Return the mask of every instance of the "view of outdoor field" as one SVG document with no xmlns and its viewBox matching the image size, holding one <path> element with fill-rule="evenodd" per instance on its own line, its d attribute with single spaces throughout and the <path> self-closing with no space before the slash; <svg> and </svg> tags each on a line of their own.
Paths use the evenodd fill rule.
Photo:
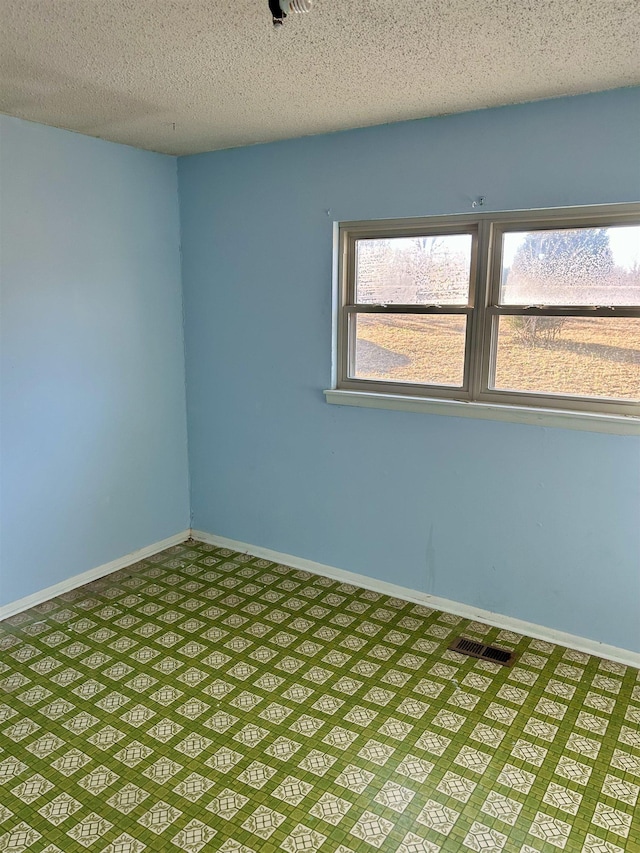
<svg viewBox="0 0 640 853">
<path fill-rule="evenodd" d="M 492 386 L 498 389 L 640 401 L 640 317 L 608 317 L 566 317 L 502 316 L 498 323 L 496 369 Z M 640 306 L 640 227 L 621 227 L 512 232 L 504 235 L 499 304 L 506 306 Z M 471 235 L 451 235 L 439 237 L 394 238 L 358 241 L 356 293 L 358 304 L 413 304 L 468 305 L 471 257 Z M 463 314 L 358 314 L 356 321 L 356 378 L 460 387 L 463 383 L 466 319 Z"/>
</svg>

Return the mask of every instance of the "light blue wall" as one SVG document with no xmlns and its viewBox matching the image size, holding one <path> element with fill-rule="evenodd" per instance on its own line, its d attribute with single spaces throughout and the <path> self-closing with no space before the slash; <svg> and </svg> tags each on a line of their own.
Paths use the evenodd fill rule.
<svg viewBox="0 0 640 853">
<path fill-rule="evenodd" d="M 174 159 L 6 117 L 0 117 L 0 182 L 2 315 L 1 320 L 1 521 L 0 604 L 7 603 L 177 533 L 189 526 L 185 401 L 176 163 Z"/>
<path fill-rule="evenodd" d="M 194 527 L 354 571 L 630 649 L 640 650 L 640 439 L 485 421 L 329 406 L 321 392 L 330 385 L 332 221 L 467 212 L 472 198 L 484 194 L 488 211 L 640 200 L 640 90 L 629 89 L 195 156 L 179 160 L 186 316 L 188 413 Z"/>
</svg>

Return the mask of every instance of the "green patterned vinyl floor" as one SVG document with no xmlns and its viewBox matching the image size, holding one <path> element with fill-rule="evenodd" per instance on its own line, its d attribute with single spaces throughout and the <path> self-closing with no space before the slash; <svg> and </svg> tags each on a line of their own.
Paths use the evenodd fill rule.
<svg viewBox="0 0 640 853">
<path fill-rule="evenodd" d="M 609 853 L 640 850 L 640 678 L 631 668 L 231 551 L 188 542 L 0 624 L 0 850 L 4 853 L 167 853 L 213 851 L 224 853 L 415 853 L 571 851 Z M 520 658 L 510 669 L 447 652 L 448 643 L 459 633 L 516 650 Z"/>
</svg>

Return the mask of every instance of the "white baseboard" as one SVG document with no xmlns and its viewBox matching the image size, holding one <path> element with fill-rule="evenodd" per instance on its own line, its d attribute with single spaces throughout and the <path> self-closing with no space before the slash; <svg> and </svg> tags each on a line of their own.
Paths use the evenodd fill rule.
<svg viewBox="0 0 640 853">
<path fill-rule="evenodd" d="M 165 539 L 140 549 L 110 562 L 71 577 L 16 601 L 0 607 L 0 620 L 8 618 L 71 590 L 126 567 L 175 545 L 185 542 L 191 536 L 188 529 Z"/>
<path fill-rule="evenodd" d="M 506 630 L 566 647 L 640 669 L 640 653 L 620 648 L 501 614 L 491 612 L 465 604 L 431 595 L 383 581 L 284 553 L 192 529 L 191 534 L 193 539 L 217 546 L 245 553 L 377 592 L 406 600 Z"/>
</svg>

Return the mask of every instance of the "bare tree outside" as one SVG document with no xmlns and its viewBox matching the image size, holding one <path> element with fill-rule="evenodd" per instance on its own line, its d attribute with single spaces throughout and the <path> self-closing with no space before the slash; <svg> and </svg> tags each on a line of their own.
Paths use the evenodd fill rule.
<svg viewBox="0 0 640 853">
<path fill-rule="evenodd" d="M 359 240 L 357 246 L 357 265 L 356 288 L 358 302 L 374 304 L 468 304 L 472 238 L 470 234 L 441 236 Z"/>
</svg>

